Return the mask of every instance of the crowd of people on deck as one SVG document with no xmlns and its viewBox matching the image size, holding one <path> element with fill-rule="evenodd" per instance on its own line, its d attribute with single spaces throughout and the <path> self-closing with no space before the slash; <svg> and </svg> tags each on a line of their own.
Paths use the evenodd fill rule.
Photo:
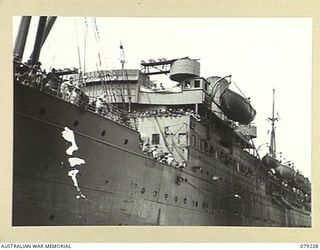
<svg viewBox="0 0 320 250">
<path fill-rule="evenodd" d="M 141 118 L 160 117 L 181 117 L 187 115 L 193 116 L 193 117 L 199 121 L 201 120 L 201 116 L 195 113 L 195 111 L 190 109 L 176 108 L 170 108 L 168 109 L 164 109 L 148 110 L 139 112 L 135 111 L 134 110 L 131 114 L 130 112 L 130 117 L 135 118 Z"/>
<path fill-rule="evenodd" d="M 163 164 L 167 164 L 167 165 L 182 169 L 187 167 L 187 164 L 185 160 L 183 160 L 180 162 L 176 161 L 172 153 L 168 152 L 165 152 L 156 145 L 153 147 L 151 147 L 149 143 L 147 143 L 142 147 L 142 151 L 148 156 L 151 157 L 155 160 Z"/>
<path fill-rule="evenodd" d="M 102 116 L 104 116 L 114 121 L 128 125 L 125 121 L 123 114 L 107 102 L 107 94 L 105 93 L 97 97 L 90 98 L 85 94 L 83 82 L 79 81 L 75 81 L 72 76 L 63 78 L 60 72 L 53 68 L 50 72 L 41 69 L 41 63 L 39 62 L 32 64 L 31 60 L 28 60 L 25 64 L 16 58 L 14 58 L 14 81 L 23 85 L 25 85 L 56 96 L 63 100 L 79 106 L 83 110 L 88 109 Z"/>
<path fill-rule="evenodd" d="M 40 90 L 52 94 L 56 95 L 64 100 L 72 103 L 76 105 L 81 105 L 83 101 L 88 101 L 88 97 L 84 94 L 83 86 L 81 82 L 75 83 L 72 76 L 67 79 L 63 79 L 57 70 L 53 68 L 48 73 L 44 70 L 41 69 L 41 63 L 39 62 L 32 64 L 31 59 L 24 63 L 15 58 L 14 61 L 14 81 Z"/>
</svg>

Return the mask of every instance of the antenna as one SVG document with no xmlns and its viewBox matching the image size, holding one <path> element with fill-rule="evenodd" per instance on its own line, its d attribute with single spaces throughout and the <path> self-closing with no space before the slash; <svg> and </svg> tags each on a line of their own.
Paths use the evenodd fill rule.
<svg viewBox="0 0 320 250">
<path fill-rule="evenodd" d="M 126 63 L 125 59 L 125 55 L 123 46 L 121 40 L 120 43 L 120 60 L 122 71 L 122 76 L 124 80 L 124 64 Z"/>
<path fill-rule="evenodd" d="M 276 155 L 276 146 L 275 129 L 275 121 L 279 121 L 278 120 L 277 116 L 275 119 L 275 113 L 274 109 L 275 105 L 275 89 L 273 89 L 273 96 L 272 113 L 272 117 L 267 119 L 270 121 L 271 121 L 271 125 L 272 127 L 270 141 L 269 152 L 272 157 L 275 157 Z"/>
<path fill-rule="evenodd" d="M 124 66 L 126 62 L 125 57 L 124 47 L 123 46 L 121 40 L 120 41 L 120 60 L 122 72 L 122 79 L 123 83 L 122 86 L 122 90 L 123 94 L 122 95 L 124 94 L 125 80 L 125 73 Z M 127 87 L 128 105 L 128 112 L 131 112 L 131 97 L 130 88 L 127 82 L 126 87 Z M 123 97 L 123 106 L 125 110 L 125 101 Z"/>
</svg>

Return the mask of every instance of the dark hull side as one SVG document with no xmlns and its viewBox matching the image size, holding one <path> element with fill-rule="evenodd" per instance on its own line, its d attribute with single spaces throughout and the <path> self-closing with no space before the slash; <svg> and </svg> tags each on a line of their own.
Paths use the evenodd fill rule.
<svg viewBox="0 0 320 250">
<path fill-rule="evenodd" d="M 181 170 L 161 164 L 141 154 L 137 132 L 90 112 L 82 112 L 75 106 L 36 90 L 20 85 L 16 85 L 14 99 L 14 146 L 13 187 L 13 203 L 12 226 L 58 225 L 236 225 L 273 226 L 311 226 L 311 219 L 310 214 L 294 209 L 289 210 L 272 201 L 271 197 L 267 198 L 271 208 L 267 213 L 261 210 L 261 218 L 248 219 L 243 217 L 241 204 L 237 211 L 231 214 L 224 212 L 231 206 L 236 206 L 220 198 L 211 199 L 210 192 L 204 193 L 199 192 L 198 187 L 211 191 L 217 189 L 216 184 L 207 181 L 188 170 Z M 70 168 L 66 151 L 69 146 L 61 135 L 65 127 L 74 131 L 77 144 L 79 149 L 73 153 L 73 157 L 78 157 L 85 160 L 85 164 L 77 167 L 79 171 L 77 178 L 80 189 L 86 198 L 77 198 L 78 192 L 69 174 Z M 181 178 L 194 186 L 177 182 Z"/>
</svg>

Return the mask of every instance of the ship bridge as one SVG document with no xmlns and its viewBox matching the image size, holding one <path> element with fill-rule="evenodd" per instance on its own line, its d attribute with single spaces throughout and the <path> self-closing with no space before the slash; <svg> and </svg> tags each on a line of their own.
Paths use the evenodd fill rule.
<svg viewBox="0 0 320 250">
<path fill-rule="evenodd" d="M 228 119 L 211 101 L 211 86 L 209 81 L 202 77 L 194 77 L 185 79 L 179 82 L 173 88 L 158 88 L 146 73 L 137 70 L 109 70 L 96 72 L 89 72 L 85 74 L 86 84 L 85 92 L 92 97 L 97 97 L 106 92 L 108 101 L 111 103 L 122 105 L 131 111 L 142 112 L 151 112 L 155 110 L 162 110 L 177 109 L 181 108 L 193 111 L 195 115 L 202 117 L 201 122 L 206 126 L 210 126 L 210 123 L 221 124 L 217 127 L 230 127 L 236 136 L 236 141 L 243 148 L 252 148 L 250 140 L 256 137 L 257 132 L 255 126 L 251 125 L 240 125 Z"/>
</svg>

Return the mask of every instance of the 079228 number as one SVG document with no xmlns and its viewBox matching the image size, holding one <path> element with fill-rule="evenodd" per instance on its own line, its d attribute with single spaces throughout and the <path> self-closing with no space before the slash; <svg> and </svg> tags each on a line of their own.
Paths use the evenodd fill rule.
<svg viewBox="0 0 320 250">
<path fill-rule="evenodd" d="M 303 249 L 318 249 L 319 247 L 317 243 L 312 243 L 310 244 L 306 243 L 302 243 L 304 244 L 300 244 L 300 248 Z"/>
</svg>

